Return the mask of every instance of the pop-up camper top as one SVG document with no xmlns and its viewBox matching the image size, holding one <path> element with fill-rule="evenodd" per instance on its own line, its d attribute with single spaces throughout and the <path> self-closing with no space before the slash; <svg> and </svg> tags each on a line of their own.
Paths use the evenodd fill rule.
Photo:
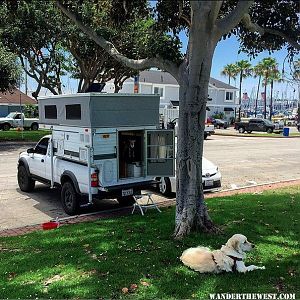
<svg viewBox="0 0 300 300">
<path fill-rule="evenodd" d="M 131 94 L 119 94 L 85 93 L 86 94 L 63 95 L 39 98 L 39 114 L 41 127 L 52 129 L 52 136 L 53 154 L 56 158 L 95 167 L 99 172 L 99 191 L 123 190 L 127 188 L 142 186 L 152 183 L 154 177 L 174 176 L 174 135 L 173 130 L 159 129 L 159 96 L 155 95 Z"/>
</svg>

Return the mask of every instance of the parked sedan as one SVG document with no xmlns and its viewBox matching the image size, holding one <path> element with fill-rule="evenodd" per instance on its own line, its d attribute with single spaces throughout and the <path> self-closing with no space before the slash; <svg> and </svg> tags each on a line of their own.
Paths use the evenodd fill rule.
<svg viewBox="0 0 300 300">
<path fill-rule="evenodd" d="M 219 119 L 214 119 L 213 118 L 212 123 L 215 127 L 216 128 L 218 129 L 223 128 L 225 129 L 229 127 L 229 123 L 225 120 Z"/>
<path fill-rule="evenodd" d="M 221 187 L 221 174 L 217 166 L 215 165 L 210 161 L 203 157 L 202 162 L 202 180 L 203 188 L 204 192 L 210 192 L 219 190 Z M 174 177 L 166 177 L 160 178 L 159 190 L 161 194 L 167 196 L 174 192 L 176 192 L 176 173 Z M 159 177 L 155 179 L 159 180 Z"/>
</svg>

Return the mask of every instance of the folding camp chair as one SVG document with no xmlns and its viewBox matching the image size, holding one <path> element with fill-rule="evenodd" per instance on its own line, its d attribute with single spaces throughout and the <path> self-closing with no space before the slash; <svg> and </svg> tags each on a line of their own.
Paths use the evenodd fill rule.
<svg viewBox="0 0 300 300">
<path fill-rule="evenodd" d="M 138 207 L 142 215 L 144 215 L 144 209 L 146 213 L 148 208 L 154 208 L 158 210 L 158 212 L 162 212 L 161 211 L 157 205 L 153 200 L 152 197 L 152 193 L 145 193 L 138 195 L 134 195 L 133 198 L 134 196 L 135 204 L 134 202 L 133 207 L 132 214 L 133 214 L 136 208 L 137 207 Z M 147 202 L 146 204 L 142 204 L 141 201 L 142 197 L 143 199 L 144 197 L 148 197 Z"/>
</svg>

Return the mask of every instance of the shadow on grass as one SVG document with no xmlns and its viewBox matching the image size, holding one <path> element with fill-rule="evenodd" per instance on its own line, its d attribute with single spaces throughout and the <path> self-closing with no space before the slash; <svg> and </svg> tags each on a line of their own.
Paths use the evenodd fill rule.
<svg viewBox="0 0 300 300">
<path fill-rule="evenodd" d="M 144 217 L 138 215 L 61 227 L 57 230 L 32 234 L 13 238 L 0 239 L 1 252 L 0 257 L 1 261 L 0 272 L 2 298 L 50 298 L 113 298 L 132 297 L 136 299 L 159 299 L 200 298 L 207 299 L 209 293 L 234 292 L 242 293 L 247 292 L 274 292 L 299 293 L 299 215 L 300 187 L 275 192 L 267 192 L 261 195 L 240 195 L 219 199 L 208 199 L 208 205 L 212 219 L 223 228 L 223 235 L 194 234 L 181 241 L 173 241 L 172 236 L 174 221 L 174 208 L 167 208 L 160 214 L 150 210 Z M 234 233 L 243 233 L 257 245 L 257 250 L 248 255 L 246 264 L 266 265 L 266 269 L 242 274 L 231 273 L 218 275 L 208 274 L 199 274 L 188 269 L 180 263 L 179 257 L 184 249 L 193 246 L 202 245 L 217 249 Z M 123 287 L 129 288 L 129 293 L 122 294 Z"/>
</svg>

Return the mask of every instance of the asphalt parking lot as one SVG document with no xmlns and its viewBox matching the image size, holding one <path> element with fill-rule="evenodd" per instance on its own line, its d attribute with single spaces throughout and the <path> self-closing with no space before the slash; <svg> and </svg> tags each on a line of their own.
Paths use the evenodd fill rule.
<svg viewBox="0 0 300 300">
<path fill-rule="evenodd" d="M 272 138 L 239 137 L 213 136 L 204 142 L 204 156 L 219 166 L 222 174 L 222 183 L 223 189 L 234 188 L 282 180 L 300 179 L 300 138 L 270 139 Z M 66 216 L 61 208 L 59 191 L 56 189 L 51 190 L 47 187 L 38 183 L 33 193 L 27 194 L 20 191 L 18 187 L 16 178 L 18 153 L 32 146 L 27 144 L 10 145 L 5 143 L 0 143 L 0 230 L 45 222 L 57 217 L 61 218 Z M 118 201 L 113 200 L 108 200 L 104 201 L 99 201 L 94 209 L 86 209 L 84 212 L 112 209 L 119 207 Z M 156 196 L 157 201 L 164 201 L 163 197 Z"/>
</svg>

